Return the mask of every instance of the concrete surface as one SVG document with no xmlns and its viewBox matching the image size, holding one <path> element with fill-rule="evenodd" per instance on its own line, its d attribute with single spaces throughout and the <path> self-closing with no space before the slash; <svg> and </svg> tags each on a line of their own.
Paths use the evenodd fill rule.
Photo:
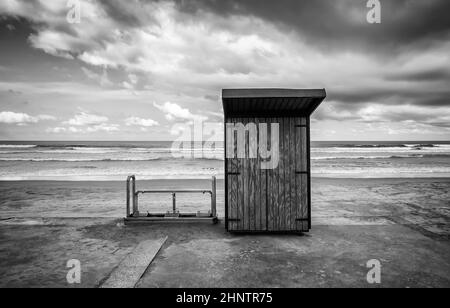
<svg viewBox="0 0 450 308">
<path fill-rule="evenodd" d="M 310 233 L 302 235 L 234 235 L 225 232 L 223 224 L 179 225 L 124 226 L 119 219 L 20 219 L 0 223 L 0 287 L 98 287 L 108 278 L 113 270 L 143 241 L 155 240 L 168 236 L 167 241 L 135 287 L 450 287 L 450 243 L 447 238 L 436 236 L 381 218 L 371 218 L 369 223 L 361 217 L 352 223 L 343 225 L 341 220 L 332 225 L 316 224 Z M 81 285 L 71 285 L 66 282 L 66 262 L 70 259 L 79 259 L 82 266 Z M 371 259 L 378 259 L 382 264 L 380 285 L 369 285 L 366 280 L 368 269 L 365 264 Z"/>
<path fill-rule="evenodd" d="M 136 287 L 222 287 L 226 288 L 247 287 L 370 287 L 366 279 L 369 269 L 365 266 L 370 259 L 378 259 L 382 264 L 380 287 L 450 287 L 450 246 L 448 242 L 431 239 L 401 225 L 337 226 L 322 226 L 315 226 L 311 233 L 300 236 L 257 236 L 253 235 L 241 236 L 227 235 L 211 226 L 207 235 L 195 234 L 188 240 L 180 241 L 174 240 L 163 250 Z"/>
<path fill-rule="evenodd" d="M 214 226 L 208 223 L 171 225 L 155 224 L 148 226 L 124 226 L 120 217 L 124 211 L 124 195 L 122 183 L 79 182 L 69 183 L 21 182 L 1 183 L 0 252 L 0 287 L 100 287 L 120 264 L 127 264 L 126 258 L 143 242 L 169 237 L 139 281 L 136 287 L 361 287 L 450 287 L 450 179 L 339 179 L 313 178 L 312 231 L 302 236 L 233 235 L 225 232 L 223 224 Z M 376 259 L 381 262 L 381 285 L 367 284 L 367 260 Z M 68 273 L 67 260 L 76 259 L 81 262 L 81 284 L 69 284 L 66 279 Z M 149 263 L 154 251 L 143 255 L 139 272 Z M 223 212 L 223 190 L 219 189 L 218 209 Z M 74 218 L 83 215 L 99 217 L 103 215 L 117 218 Z"/>
</svg>

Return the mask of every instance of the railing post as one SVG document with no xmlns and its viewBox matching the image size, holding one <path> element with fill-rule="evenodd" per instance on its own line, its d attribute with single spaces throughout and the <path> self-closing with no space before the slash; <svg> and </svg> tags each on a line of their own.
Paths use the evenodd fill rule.
<svg viewBox="0 0 450 308">
<path fill-rule="evenodd" d="M 214 175 L 212 178 L 212 186 L 211 203 L 211 208 L 212 216 L 215 217 L 217 216 L 216 205 L 216 178 Z"/>
<path fill-rule="evenodd" d="M 134 176 L 133 175 L 132 190 L 133 210 L 133 216 L 139 216 L 138 201 L 138 197 L 136 193 L 136 180 Z"/>
<path fill-rule="evenodd" d="M 173 214 L 176 214 L 176 193 L 174 192 L 172 193 L 173 205 Z"/>
<path fill-rule="evenodd" d="M 134 207 L 133 216 L 135 217 L 139 217 L 139 215 L 138 202 L 139 196 L 136 194 L 134 194 Z"/>
<path fill-rule="evenodd" d="M 125 216 L 126 218 L 130 217 L 130 181 L 131 177 L 130 176 L 127 178 L 126 185 L 126 216 Z"/>
</svg>

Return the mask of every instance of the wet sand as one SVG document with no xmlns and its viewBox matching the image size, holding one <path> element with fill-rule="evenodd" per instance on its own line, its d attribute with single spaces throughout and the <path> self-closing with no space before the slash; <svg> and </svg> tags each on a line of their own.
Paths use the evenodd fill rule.
<svg viewBox="0 0 450 308">
<path fill-rule="evenodd" d="M 385 216 L 391 219 L 404 219 L 403 223 L 412 222 L 435 233 L 450 234 L 450 178 L 370 179 L 350 179 L 312 178 L 312 218 L 329 224 L 338 223 L 335 219 L 355 218 L 359 216 Z M 34 181 L 0 182 L 0 218 L 21 217 L 77 217 L 98 218 L 102 217 L 119 218 L 125 216 L 125 182 L 94 182 Z M 211 184 L 210 180 L 165 180 L 137 181 L 137 189 L 209 189 Z M 210 207 L 210 199 L 208 195 L 177 195 L 177 204 L 180 210 L 188 212 L 208 211 Z M 172 206 L 171 194 L 141 195 L 140 202 L 141 212 L 170 210 Z M 224 217 L 224 180 L 217 180 L 217 208 L 219 216 Z"/>
<path fill-rule="evenodd" d="M 450 179 L 336 179 L 314 178 L 312 183 L 313 195 L 313 230 L 303 236 L 238 236 L 226 233 L 223 225 L 181 225 L 123 226 L 121 218 L 124 211 L 124 182 L 0 182 L 1 219 L 0 224 L 0 287 L 98 287 L 111 272 L 141 241 L 170 236 L 137 287 L 280 287 L 335 286 L 370 287 L 365 279 L 366 270 L 365 263 L 370 259 L 379 259 L 383 266 L 381 287 L 450 287 L 450 281 L 450 229 Z M 82 266 L 82 284 L 70 286 L 66 280 L 68 259 L 80 259 Z M 185 185 L 184 181 L 159 181 L 138 184 L 168 186 Z M 223 191 L 220 187 L 218 208 L 223 210 Z M 208 181 L 192 181 L 191 186 L 208 185 Z M 207 199 L 202 207 L 209 205 Z"/>
</svg>

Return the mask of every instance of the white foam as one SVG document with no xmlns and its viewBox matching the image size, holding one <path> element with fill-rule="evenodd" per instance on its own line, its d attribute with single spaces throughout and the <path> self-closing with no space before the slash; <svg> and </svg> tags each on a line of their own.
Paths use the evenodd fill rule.
<svg viewBox="0 0 450 308">
<path fill-rule="evenodd" d="M 0 148 L 19 148 L 17 149 L 26 148 L 33 148 L 38 146 L 36 145 L 10 145 L 2 144 L 1 143 Z"/>
</svg>

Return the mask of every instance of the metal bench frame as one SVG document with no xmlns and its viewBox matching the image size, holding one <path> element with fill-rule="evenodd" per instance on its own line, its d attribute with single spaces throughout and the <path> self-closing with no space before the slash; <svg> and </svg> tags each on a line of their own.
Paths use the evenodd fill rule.
<svg viewBox="0 0 450 308">
<path fill-rule="evenodd" d="M 127 178 L 126 185 L 126 212 L 125 223 L 140 222 L 155 222 L 159 221 L 184 222 L 198 222 L 208 220 L 212 220 L 213 224 L 219 221 L 217 216 L 216 203 L 217 194 L 216 193 L 216 177 L 212 177 L 211 189 L 209 190 L 190 189 L 180 190 L 142 190 L 136 191 L 136 175 L 132 175 Z M 176 204 L 176 194 L 195 194 L 197 193 L 210 194 L 211 198 L 211 210 L 207 213 L 180 213 Z M 139 195 L 150 194 L 164 194 L 166 193 L 172 195 L 172 210 L 165 213 L 148 213 L 144 215 L 139 212 L 139 204 L 138 206 Z"/>
</svg>

